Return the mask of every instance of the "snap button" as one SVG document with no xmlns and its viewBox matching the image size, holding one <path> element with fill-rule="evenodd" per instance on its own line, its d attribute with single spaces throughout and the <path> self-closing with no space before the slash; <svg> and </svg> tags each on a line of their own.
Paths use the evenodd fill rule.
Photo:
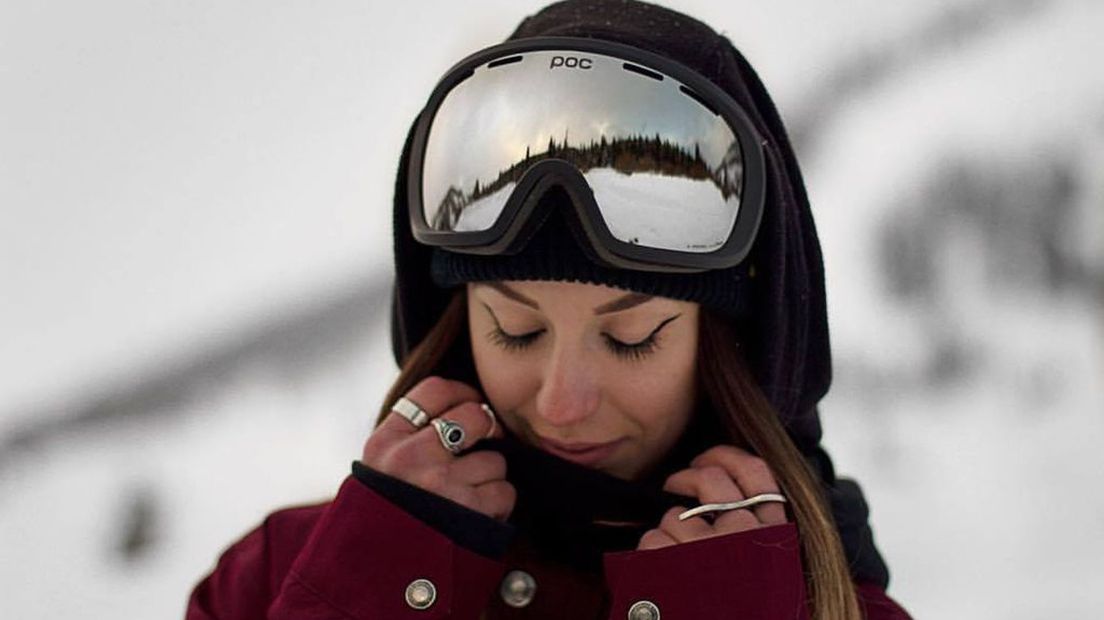
<svg viewBox="0 0 1104 620">
<path fill-rule="evenodd" d="M 511 570 L 504 578 L 500 587 L 500 596 L 506 604 L 515 608 L 522 608 L 530 604 L 535 595 L 537 584 L 531 574 L 521 570 Z"/>
<path fill-rule="evenodd" d="M 414 609 L 423 610 L 432 606 L 436 599 L 436 589 L 434 584 L 428 579 L 416 579 L 410 583 L 406 589 L 405 598 L 408 605 Z"/>
<path fill-rule="evenodd" d="M 660 612 L 657 606 L 650 601 L 642 600 L 633 604 L 630 608 L 628 614 L 628 620 L 660 620 Z"/>
</svg>

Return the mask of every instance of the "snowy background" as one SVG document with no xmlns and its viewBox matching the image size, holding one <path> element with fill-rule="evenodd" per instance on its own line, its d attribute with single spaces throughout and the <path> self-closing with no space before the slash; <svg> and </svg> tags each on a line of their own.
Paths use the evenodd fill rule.
<svg viewBox="0 0 1104 620">
<path fill-rule="evenodd" d="M 189 2 L 0 1 L 0 618 L 181 618 L 187 594 L 225 547 L 277 507 L 330 497 L 355 457 L 395 370 L 387 338 L 392 174 L 405 131 L 439 75 L 464 54 L 500 40 L 541 2 Z M 837 380 L 823 408 L 827 444 L 842 474 L 857 477 L 869 496 L 876 538 L 892 570 L 890 592 L 919 618 L 1098 618 L 1104 605 L 1104 387 L 1104 26 L 1104 3 L 1088 0 L 963 0 L 952 2 L 670 0 L 670 4 L 726 32 L 756 65 L 782 110 L 802 159 L 826 254 Z"/>
</svg>

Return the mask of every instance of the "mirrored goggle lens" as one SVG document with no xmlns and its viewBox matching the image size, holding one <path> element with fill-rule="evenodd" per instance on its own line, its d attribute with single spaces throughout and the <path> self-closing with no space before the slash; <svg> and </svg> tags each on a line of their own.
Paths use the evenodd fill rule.
<svg viewBox="0 0 1104 620">
<path fill-rule="evenodd" d="M 454 87 L 444 98 L 433 119 L 427 139 L 422 174 L 423 213 L 429 226 L 438 231 L 479 231 L 491 229 L 520 179 L 533 165 L 552 157 L 572 163 L 589 183 L 602 216 L 612 235 L 622 242 L 682 252 L 711 252 L 724 245 L 738 216 L 744 180 L 744 161 L 739 141 L 722 116 L 709 109 L 690 91 L 674 80 L 616 58 L 599 54 L 538 50 L 488 63 Z"/>
</svg>

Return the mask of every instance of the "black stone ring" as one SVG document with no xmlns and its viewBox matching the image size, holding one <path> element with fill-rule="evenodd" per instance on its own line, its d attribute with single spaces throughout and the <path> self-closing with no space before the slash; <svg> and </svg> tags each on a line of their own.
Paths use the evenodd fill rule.
<svg viewBox="0 0 1104 620">
<path fill-rule="evenodd" d="M 441 418 L 435 418 L 431 422 L 435 429 L 443 447 L 454 455 L 460 452 L 466 435 L 464 429 L 459 423 L 449 420 Z"/>
</svg>

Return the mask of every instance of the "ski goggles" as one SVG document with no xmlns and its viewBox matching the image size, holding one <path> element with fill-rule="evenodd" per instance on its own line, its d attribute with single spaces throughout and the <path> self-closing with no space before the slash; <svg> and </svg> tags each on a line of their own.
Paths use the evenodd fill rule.
<svg viewBox="0 0 1104 620">
<path fill-rule="evenodd" d="M 408 205 L 412 233 L 419 242 L 456 252 L 489 255 L 518 253 L 549 213 L 536 213 L 540 198 L 553 186 L 561 186 L 571 198 L 579 222 L 599 258 L 612 267 L 659 272 L 696 272 L 735 266 L 748 254 L 762 215 L 766 181 L 761 139 L 746 114 L 729 95 L 701 75 L 680 64 L 635 47 L 592 39 L 549 37 L 514 41 L 484 49 L 462 60 L 441 79 L 417 121 L 409 166 Z"/>
</svg>

